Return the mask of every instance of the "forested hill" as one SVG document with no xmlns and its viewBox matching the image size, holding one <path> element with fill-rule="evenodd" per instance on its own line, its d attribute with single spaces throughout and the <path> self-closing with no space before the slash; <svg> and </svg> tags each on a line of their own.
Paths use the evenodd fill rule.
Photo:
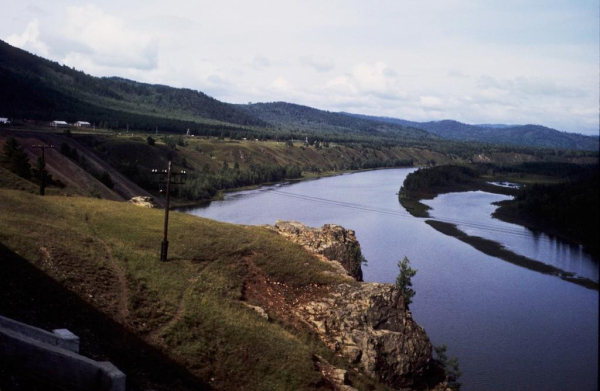
<svg viewBox="0 0 600 391">
<path fill-rule="evenodd" d="M 390 136 L 395 137 L 400 136 L 404 139 L 421 140 L 435 140 L 437 137 L 425 131 L 398 124 L 375 121 L 370 119 L 354 117 L 340 113 L 331 112 L 300 105 L 283 102 L 273 102 L 271 103 L 261 103 L 237 105 L 237 107 L 262 120 L 270 123 L 283 130 L 310 131 L 328 133 L 348 133 L 379 136 Z"/>
<path fill-rule="evenodd" d="M 221 102 L 198 91 L 187 89 L 141 83 L 116 77 L 106 78 L 93 77 L 82 72 L 32 54 L 0 41 L 0 114 L 5 117 L 44 120 L 65 120 L 69 121 L 84 120 L 98 122 L 102 120 L 141 123 L 152 122 L 152 118 L 170 119 L 203 123 L 227 123 L 241 125 L 268 126 L 265 122 L 244 112 L 229 104 Z"/>
<path fill-rule="evenodd" d="M 357 114 L 347 114 L 356 118 L 367 119 L 384 123 L 395 124 L 423 129 L 443 138 L 456 141 L 474 141 L 483 143 L 516 145 L 526 147 L 534 147 L 597 151 L 599 147 L 599 138 L 572 133 L 564 132 L 538 125 L 518 125 L 514 126 L 504 125 L 471 125 L 452 120 L 448 120 L 425 122 L 417 122 L 394 118 L 369 116 Z"/>
</svg>

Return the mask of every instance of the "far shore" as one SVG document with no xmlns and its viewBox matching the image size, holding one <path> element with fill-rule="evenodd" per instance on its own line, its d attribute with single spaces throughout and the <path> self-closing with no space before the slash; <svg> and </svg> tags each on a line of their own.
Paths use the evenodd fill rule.
<svg viewBox="0 0 600 391">
<path fill-rule="evenodd" d="M 425 223 L 443 234 L 456 238 L 463 242 L 468 244 L 487 255 L 495 257 L 524 268 L 544 274 L 556 276 L 566 281 L 594 290 L 599 290 L 599 284 L 587 278 L 577 277 L 574 273 L 568 272 L 553 266 L 515 253 L 507 249 L 499 243 L 494 241 L 476 236 L 469 235 L 458 229 L 455 224 L 434 220 L 426 220 Z"/>
</svg>

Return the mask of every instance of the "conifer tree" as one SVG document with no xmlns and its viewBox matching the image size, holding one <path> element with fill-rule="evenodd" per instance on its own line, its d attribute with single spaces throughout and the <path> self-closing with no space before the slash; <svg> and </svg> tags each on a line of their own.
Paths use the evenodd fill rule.
<svg viewBox="0 0 600 391">
<path fill-rule="evenodd" d="M 11 136 L 6 141 L 3 148 L 3 157 L 8 169 L 20 177 L 27 179 L 31 179 L 31 166 L 27 155 L 20 143 L 15 138 Z"/>
<path fill-rule="evenodd" d="M 396 280 L 396 285 L 401 292 L 403 296 L 406 306 L 412 303 L 412 299 L 416 293 L 412 288 L 412 277 L 416 276 L 417 270 L 410 268 L 410 262 L 406 256 L 402 260 L 398 262 L 398 266 L 400 270 L 399 274 Z"/>
</svg>

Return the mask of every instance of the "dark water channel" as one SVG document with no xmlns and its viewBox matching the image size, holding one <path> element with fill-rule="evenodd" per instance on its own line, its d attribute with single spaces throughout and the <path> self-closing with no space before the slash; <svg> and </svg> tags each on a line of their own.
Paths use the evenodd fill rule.
<svg viewBox="0 0 600 391">
<path fill-rule="evenodd" d="M 187 209 L 188 213 L 227 222 L 245 224 L 272 224 L 278 219 L 300 221 L 310 226 L 336 223 L 355 230 L 369 264 L 364 269 L 365 281 L 393 283 L 398 272 L 397 261 L 406 255 L 418 272 L 413 281 L 417 294 L 411 307 L 415 320 L 424 327 L 434 344 L 447 344 L 449 356 L 459 356 L 464 390 L 598 390 L 598 292 L 562 280 L 556 277 L 540 274 L 486 255 L 458 240 L 440 233 L 425 224 L 424 220 L 408 215 L 399 203 L 396 194 L 406 175 L 415 169 L 393 169 L 352 174 L 229 194 L 223 200 L 202 208 Z M 496 207 L 489 204 L 506 197 L 479 192 L 445 194 L 429 202 L 432 216 L 456 221 L 465 232 L 498 241 L 515 252 L 598 281 L 598 264 L 580 249 L 529 231 L 521 227 L 493 220 L 489 215 Z"/>
</svg>

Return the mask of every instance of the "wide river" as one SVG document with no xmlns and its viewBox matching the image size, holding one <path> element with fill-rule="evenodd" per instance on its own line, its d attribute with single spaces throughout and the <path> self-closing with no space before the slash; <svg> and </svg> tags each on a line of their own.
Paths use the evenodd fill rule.
<svg viewBox="0 0 600 391">
<path fill-rule="evenodd" d="M 598 390 L 598 292 L 491 257 L 454 238 L 442 234 L 425 224 L 423 219 L 411 217 L 398 202 L 397 193 L 406 176 L 415 168 L 370 171 L 228 194 L 223 201 L 213 202 L 207 207 L 187 209 L 188 213 L 227 222 L 243 224 L 272 224 L 277 220 L 296 220 L 315 227 L 332 222 L 354 230 L 369 264 L 363 268 L 365 281 L 393 283 L 398 273 L 397 262 L 406 255 L 418 272 L 413 279 L 416 295 L 411 306 L 414 319 L 425 328 L 434 345 L 447 344 L 449 356 L 458 356 L 462 373 L 463 390 Z M 598 281 L 598 264 L 578 247 L 573 247 L 515 225 L 501 222 L 490 217 L 495 208 L 491 203 L 507 197 L 481 192 L 444 194 L 429 202 L 432 217 L 455 222 L 463 231 L 498 241 L 515 252 Z"/>
</svg>

